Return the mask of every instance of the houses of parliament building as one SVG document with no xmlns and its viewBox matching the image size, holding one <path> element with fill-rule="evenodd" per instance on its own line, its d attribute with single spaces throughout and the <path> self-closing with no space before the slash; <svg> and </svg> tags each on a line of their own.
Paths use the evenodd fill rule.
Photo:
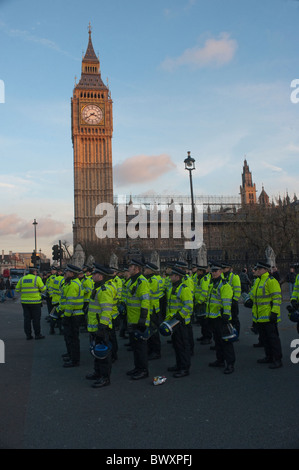
<svg viewBox="0 0 299 470">
<path fill-rule="evenodd" d="M 158 237 L 142 239 L 138 237 L 133 240 L 126 237 L 121 239 L 117 235 L 112 239 L 102 239 L 98 237 L 95 230 L 99 217 L 96 213 L 97 206 L 102 203 L 109 203 L 117 207 L 117 199 L 113 193 L 112 141 L 113 129 L 113 104 L 110 91 L 101 78 L 100 61 L 95 53 L 91 36 L 91 27 L 89 27 L 89 36 L 87 49 L 82 61 L 81 76 L 74 88 L 71 103 L 71 119 L 74 166 L 74 204 L 73 247 L 81 245 L 86 255 L 93 254 L 97 259 L 97 253 L 104 259 L 113 252 L 122 257 L 129 251 L 143 253 L 146 258 L 152 250 L 158 251 L 162 260 L 170 258 L 183 249 L 182 240 L 170 236 L 166 238 Z M 203 208 L 203 239 L 209 257 L 231 259 L 235 256 L 244 262 L 252 256 L 257 255 L 257 250 L 253 250 L 254 242 L 249 240 L 245 248 L 244 240 L 248 234 L 243 229 L 255 226 L 260 215 L 260 210 L 264 210 L 273 206 L 263 187 L 259 197 L 246 159 L 245 158 L 239 195 L 235 197 L 195 197 L 195 202 L 200 203 Z M 141 203 L 146 206 L 157 204 L 168 206 L 173 202 L 181 204 L 190 203 L 190 198 L 186 197 L 179 200 L 175 195 L 170 197 L 144 198 L 140 200 L 131 196 L 125 203 L 127 206 Z M 298 246 L 291 246 L 289 256 L 297 256 Z M 126 223 L 130 222 L 127 216 Z"/>
</svg>

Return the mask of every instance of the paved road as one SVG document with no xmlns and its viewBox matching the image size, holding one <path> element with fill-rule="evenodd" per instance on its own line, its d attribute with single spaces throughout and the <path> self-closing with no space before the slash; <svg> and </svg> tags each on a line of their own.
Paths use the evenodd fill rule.
<svg viewBox="0 0 299 470">
<path fill-rule="evenodd" d="M 241 339 L 235 346 L 237 360 L 234 374 L 225 377 L 222 370 L 207 367 L 208 362 L 214 360 L 215 352 L 197 342 L 190 376 L 175 380 L 166 368 L 174 363 L 174 354 L 171 345 L 163 338 L 162 359 L 150 362 L 150 378 L 136 382 L 128 380 L 125 372 L 133 366 L 131 352 L 126 351 L 125 340 L 119 339 L 119 359 L 113 366 L 111 386 L 100 390 L 91 389 L 90 382 L 85 379 L 85 374 L 92 371 L 92 358 L 88 349 L 88 335 L 82 332 L 81 339 L 82 359 L 80 368 L 62 369 L 61 354 L 65 352 L 63 337 L 58 334 L 49 337 L 45 306 L 43 308 L 42 327 L 47 339 L 38 341 L 26 341 L 23 329 L 22 310 L 19 302 L 8 301 L 0 305 L 0 338 L 5 342 L 5 363 L 0 365 L 0 391 L 1 395 L 0 416 L 0 449 L 107 449 L 138 450 L 146 449 L 159 451 L 174 450 L 190 453 L 189 449 L 252 449 L 299 448 L 298 417 L 299 364 L 293 364 L 290 359 L 291 349 L 290 342 L 298 337 L 295 326 L 289 321 L 283 304 L 283 318 L 280 329 L 284 358 L 284 367 L 278 370 L 270 370 L 267 365 L 256 364 L 256 360 L 264 355 L 263 350 L 252 347 L 258 338 L 250 332 L 250 311 L 240 305 Z M 166 375 L 167 380 L 164 385 L 155 387 L 151 384 L 154 375 Z M 194 326 L 194 337 L 200 336 L 199 327 Z"/>
</svg>

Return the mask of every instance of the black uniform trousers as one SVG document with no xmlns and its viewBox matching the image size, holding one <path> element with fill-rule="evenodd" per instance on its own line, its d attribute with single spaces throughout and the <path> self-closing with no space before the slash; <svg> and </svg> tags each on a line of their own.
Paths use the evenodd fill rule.
<svg viewBox="0 0 299 470">
<path fill-rule="evenodd" d="M 217 317 L 213 319 L 209 318 L 209 324 L 212 331 L 215 343 L 216 353 L 216 359 L 220 362 L 226 362 L 226 365 L 234 365 L 235 361 L 235 355 L 233 343 L 222 339 L 224 323 L 222 317 Z"/>
<path fill-rule="evenodd" d="M 201 327 L 202 339 L 206 339 L 211 340 L 212 338 L 212 333 L 209 327 L 209 325 L 208 318 L 199 315 L 206 312 L 206 304 L 204 303 L 202 304 L 196 304 L 194 308 L 194 312 L 195 318 L 198 322 Z M 197 317 L 198 314 L 198 319 Z"/>
<path fill-rule="evenodd" d="M 184 320 L 183 320 L 174 328 L 172 336 L 172 341 L 175 352 L 176 361 L 176 365 L 179 370 L 189 370 L 191 365 L 191 353 L 190 334 L 190 330 L 189 325 L 186 325 Z"/>
<path fill-rule="evenodd" d="M 236 329 L 238 333 L 238 336 L 240 333 L 240 329 L 239 312 L 239 308 L 238 301 L 234 300 L 232 300 L 231 311 L 232 320 L 231 323 Z"/>
<path fill-rule="evenodd" d="M 148 354 L 155 354 L 160 356 L 161 354 L 161 342 L 159 330 L 159 327 L 161 323 L 160 312 L 155 312 L 155 308 L 151 315 L 150 320 L 150 324 L 151 328 L 158 330 L 148 339 L 147 343 L 148 347 Z"/>
<path fill-rule="evenodd" d="M 67 351 L 69 355 L 72 362 L 75 363 L 80 363 L 80 340 L 79 335 L 80 327 L 82 324 L 82 315 L 74 315 L 69 317 L 64 316 L 62 322 L 64 330 L 64 335 Z"/>
<path fill-rule="evenodd" d="M 272 360 L 281 360 L 282 356 L 282 351 L 277 324 L 268 322 L 257 322 L 256 324 L 258 329 L 260 340 L 264 347 L 265 351 L 266 357 Z"/>
<path fill-rule="evenodd" d="M 110 348 L 108 354 L 105 359 L 94 359 L 94 370 L 96 375 L 100 378 L 107 378 L 110 380 L 111 371 L 112 367 L 112 352 Z M 104 343 L 107 347 L 110 341 L 111 344 L 111 337 L 110 339 L 111 331 L 113 330 L 108 330 L 108 328 L 102 332 L 102 333 L 101 337 L 96 337 L 95 339 L 95 344 Z"/>
<path fill-rule="evenodd" d="M 131 325 L 129 327 L 129 339 L 131 346 L 133 350 L 134 365 L 135 369 L 139 370 L 140 371 L 148 371 L 148 348 L 147 341 L 141 339 L 137 339 L 134 335 L 134 330 L 138 328 Z"/>
<path fill-rule="evenodd" d="M 118 343 L 116 333 L 116 329 L 119 325 L 119 319 L 118 317 L 114 319 L 112 319 L 112 328 L 110 332 L 110 339 L 112 346 L 112 359 L 116 360 L 118 357 Z"/>
<path fill-rule="evenodd" d="M 24 330 L 27 338 L 30 338 L 32 335 L 32 326 L 34 331 L 35 336 L 39 336 L 41 333 L 40 321 L 41 319 L 41 303 L 35 304 L 28 304 L 22 303 L 24 322 Z"/>
</svg>

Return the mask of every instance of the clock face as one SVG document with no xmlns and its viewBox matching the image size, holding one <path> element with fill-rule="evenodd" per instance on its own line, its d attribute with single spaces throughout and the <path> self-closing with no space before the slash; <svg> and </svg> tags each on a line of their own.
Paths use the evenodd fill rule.
<svg viewBox="0 0 299 470">
<path fill-rule="evenodd" d="M 103 112 L 101 108 L 95 105 L 88 105 L 83 108 L 82 112 L 82 116 L 83 120 L 89 124 L 94 125 L 98 124 L 102 121 L 103 117 Z"/>
</svg>

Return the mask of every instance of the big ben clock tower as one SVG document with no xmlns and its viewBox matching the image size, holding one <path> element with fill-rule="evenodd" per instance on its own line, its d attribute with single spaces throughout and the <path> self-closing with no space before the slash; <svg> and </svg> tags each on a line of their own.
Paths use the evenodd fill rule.
<svg viewBox="0 0 299 470">
<path fill-rule="evenodd" d="M 96 206 L 103 202 L 113 203 L 112 149 L 113 118 L 112 113 L 112 102 L 109 89 L 102 81 L 100 70 L 100 62 L 94 51 L 91 36 L 91 29 L 89 25 L 89 38 L 87 50 L 82 60 L 82 68 L 80 81 L 75 86 L 71 102 L 72 116 L 72 135 L 74 162 L 74 213 L 73 240 L 74 248 L 79 243 L 85 248 L 88 243 L 98 241 L 95 232 L 95 227 L 98 219 L 95 215 Z"/>
</svg>

